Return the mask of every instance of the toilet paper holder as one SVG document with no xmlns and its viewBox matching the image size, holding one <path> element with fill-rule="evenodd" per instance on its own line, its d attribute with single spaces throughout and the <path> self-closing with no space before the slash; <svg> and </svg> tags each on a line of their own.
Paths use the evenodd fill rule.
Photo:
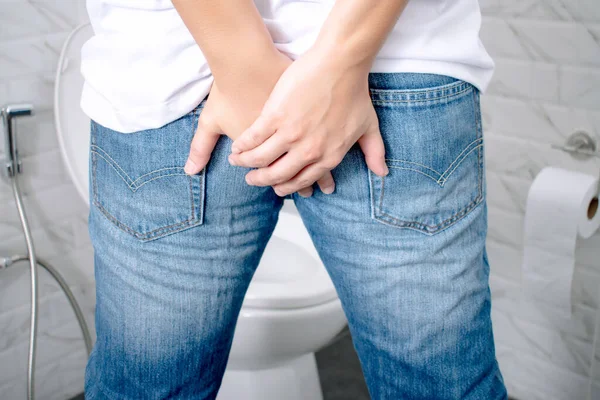
<svg viewBox="0 0 600 400">
<path fill-rule="evenodd" d="M 552 144 L 552 147 L 569 153 L 579 159 L 588 159 L 592 157 L 596 157 L 600 158 L 600 153 L 597 142 L 587 131 L 579 130 L 572 133 L 563 146 Z M 598 192 L 599 196 L 596 197 L 590 206 L 588 211 L 588 215 L 591 215 L 590 218 L 599 210 L 598 198 L 600 195 L 600 184 L 599 182 Z"/>
<path fill-rule="evenodd" d="M 564 145 L 560 145 L 552 144 L 552 148 L 558 149 L 567 152 L 580 159 L 587 159 L 591 157 L 596 157 L 600 158 L 600 153 L 598 150 L 598 145 L 596 140 L 588 132 L 581 130 L 574 132 L 567 140 Z"/>
</svg>

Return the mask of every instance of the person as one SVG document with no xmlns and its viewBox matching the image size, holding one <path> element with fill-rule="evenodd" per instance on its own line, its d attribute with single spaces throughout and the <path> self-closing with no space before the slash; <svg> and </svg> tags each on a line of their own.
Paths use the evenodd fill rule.
<svg viewBox="0 0 600 400">
<path fill-rule="evenodd" d="M 215 399 L 224 373 L 237 317 L 247 288 L 276 223 L 284 198 L 292 198 L 332 279 L 343 307 L 372 399 L 507 399 L 506 389 L 496 360 L 490 312 L 489 265 L 485 246 L 487 214 L 480 94 L 487 86 L 495 66 L 479 40 L 481 17 L 477 0 L 108 0 L 87 0 L 88 11 L 95 35 L 83 46 L 81 70 L 85 80 L 80 106 L 91 119 L 89 228 L 95 255 L 97 341 L 86 366 L 85 391 L 86 399 Z"/>
</svg>

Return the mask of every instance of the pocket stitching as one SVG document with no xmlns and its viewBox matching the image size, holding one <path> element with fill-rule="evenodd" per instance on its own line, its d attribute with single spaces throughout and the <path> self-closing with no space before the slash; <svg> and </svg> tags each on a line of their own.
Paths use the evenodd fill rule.
<svg viewBox="0 0 600 400">
<path fill-rule="evenodd" d="M 386 161 L 394 162 L 398 162 L 412 164 L 420 166 L 431 171 L 435 173 L 441 177 L 444 174 L 442 174 L 436 170 L 425 165 L 419 163 L 406 160 L 392 159 L 386 159 Z M 437 181 L 439 178 L 434 179 Z M 400 167 L 395 167 L 398 168 Z"/>
<path fill-rule="evenodd" d="M 108 211 L 102 205 L 97 198 L 97 191 L 95 189 L 94 204 L 102 213 L 108 219 L 115 224 L 115 226 L 141 240 L 149 240 L 161 234 L 163 230 L 169 230 L 181 226 L 181 228 L 169 231 L 168 233 L 176 233 L 186 228 L 195 226 L 200 224 L 203 222 L 203 218 L 194 218 L 194 212 L 195 206 L 193 198 L 193 194 L 191 177 L 189 177 L 189 183 L 191 198 L 192 216 L 186 220 L 158 228 L 143 234 L 134 230 L 121 222 Z M 202 177 L 204 182 L 204 171 Z"/>
<path fill-rule="evenodd" d="M 388 219 L 396 226 L 412 228 L 416 229 L 429 235 L 432 235 L 446 228 L 466 215 L 480 203 L 482 202 L 483 196 L 481 188 L 481 176 L 483 172 L 481 166 L 481 151 L 482 145 L 480 145 L 472 150 L 478 149 L 478 171 L 479 175 L 478 184 L 478 195 L 474 200 L 465 207 L 450 217 L 436 225 L 430 225 L 415 221 L 407 221 L 391 216 L 383 211 L 383 202 L 385 191 L 385 177 L 381 178 L 381 193 L 379 197 L 379 207 L 373 207 L 378 211 L 374 213 L 375 218 L 383 222 L 391 222 L 381 218 L 384 217 Z M 370 179 L 372 182 L 372 174 L 369 170 Z M 467 157 L 466 155 L 463 159 Z"/>
<path fill-rule="evenodd" d="M 188 175 L 184 173 L 175 173 L 173 174 L 163 174 L 145 181 L 137 187 L 131 188 L 132 191 L 135 192 L 141 188 L 141 187 L 150 182 L 164 177 L 173 176 L 177 176 Z"/>
<path fill-rule="evenodd" d="M 133 181 L 129 176 L 111 156 L 107 153 L 100 147 L 96 145 L 91 145 L 91 152 L 99 156 L 107 162 L 107 164 L 113 168 L 130 189 Z"/>
<path fill-rule="evenodd" d="M 170 167 L 158 169 L 145 174 L 134 180 L 123 170 L 117 162 L 106 153 L 103 149 L 96 145 L 92 146 L 98 150 L 92 150 L 92 152 L 106 161 L 108 165 L 112 167 L 115 171 L 121 178 L 132 192 L 136 192 L 138 190 L 143 186 L 148 183 L 154 180 L 169 176 L 175 176 L 188 175 L 184 173 L 161 174 L 153 178 L 145 180 L 140 184 L 135 184 L 144 177 L 154 174 L 159 171 L 176 170 L 183 169 L 180 167 Z M 99 149 L 102 153 L 98 151 Z"/>
<path fill-rule="evenodd" d="M 142 175 L 132 182 L 133 187 L 134 186 L 137 186 L 136 183 L 137 182 L 143 178 L 149 175 L 151 175 L 157 172 L 161 171 L 177 169 L 183 169 L 180 167 L 164 167 L 166 168 L 161 168 L 147 173 Z M 141 187 L 145 182 L 138 186 L 139 187 Z"/>
<path fill-rule="evenodd" d="M 131 187 L 127 180 L 128 179 L 133 182 L 126 172 L 125 173 L 117 162 L 100 147 L 94 144 L 94 135 L 92 134 L 91 142 L 91 160 L 92 168 L 91 187 L 93 191 L 93 195 L 92 202 L 102 214 L 118 228 L 140 240 L 147 241 L 160 237 L 164 233 L 161 231 L 166 231 L 165 234 L 173 234 L 198 225 L 202 225 L 204 217 L 202 210 L 199 210 L 199 215 L 197 218 L 194 214 L 196 206 L 194 198 L 192 176 L 188 176 L 190 195 L 191 213 L 190 217 L 186 220 L 152 230 L 143 234 L 134 230 L 121 222 L 102 206 L 98 198 L 97 179 L 97 156 L 102 158 L 112 167 L 131 190 L 135 192 Z M 204 193 L 206 174 L 206 167 L 200 173 L 201 182 L 199 198 L 199 206 L 203 207 L 204 201 Z M 199 104 L 191 113 L 195 118 L 197 111 L 201 108 Z M 106 155 L 112 162 L 106 159 L 100 151 Z M 92 123 L 92 133 L 95 132 L 95 127 Z M 122 175 L 116 167 L 120 168 L 125 177 Z M 157 171 L 153 171 L 142 176 L 150 174 Z M 175 174 L 173 175 L 188 175 L 187 174 Z M 160 177 L 167 176 L 162 174 Z"/>
<path fill-rule="evenodd" d="M 469 155 L 474 151 L 482 146 L 482 143 L 478 144 L 474 146 L 475 142 L 482 142 L 483 140 L 482 138 L 478 138 L 467 146 L 459 155 L 442 175 L 440 178 L 440 183 L 442 187 L 452 174 Z M 452 166 L 460 157 L 460 161 L 452 168 Z M 472 147 L 467 153 L 463 155 L 463 153 L 470 147 Z M 447 176 L 443 177 L 445 176 L 447 172 Z"/>
<path fill-rule="evenodd" d="M 382 206 L 385 189 L 385 178 L 381 177 L 381 192 L 379 202 L 379 207 L 376 206 L 375 191 L 372 171 L 368 170 L 371 197 L 372 217 L 379 221 L 393 226 L 412 229 L 425 234 L 431 236 L 447 228 L 460 220 L 482 203 L 484 198 L 483 187 L 484 172 L 482 162 L 482 153 L 483 145 L 482 128 L 480 118 L 480 109 L 477 105 L 477 91 L 473 90 L 472 92 L 475 109 L 475 121 L 478 138 L 469 144 L 461 154 L 478 141 L 482 142 L 471 149 L 448 175 L 445 179 L 444 183 L 463 160 L 473 151 L 477 150 L 477 158 L 478 162 L 477 169 L 479 175 L 477 193 L 477 197 L 465 207 L 450 217 L 436 225 L 432 226 L 415 221 L 405 221 L 392 216 L 384 212 Z M 434 171 L 433 169 L 426 167 L 428 169 Z M 448 172 L 449 167 L 444 173 Z"/>
<path fill-rule="evenodd" d="M 153 238 L 161 234 L 163 230 L 169 230 L 168 234 L 169 233 L 175 233 L 185 228 L 194 226 L 200 224 L 201 222 L 199 219 L 193 223 L 189 223 L 195 220 L 192 218 L 170 225 L 158 228 L 152 231 L 150 231 L 144 234 L 138 232 L 123 224 L 119 221 L 111 214 L 99 203 L 95 201 L 95 204 L 102 213 L 112 222 L 118 227 L 124 231 L 130 234 L 139 239 L 144 240 L 148 240 Z M 182 229 L 170 230 L 172 228 L 179 227 L 180 225 Z"/>
<path fill-rule="evenodd" d="M 389 165 L 389 168 L 399 169 L 402 170 L 408 170 L 413 171 L 419 173 L 428 177 L 438 184 L 439 185 L 443 187 L 443 183 L 440 183 L 440 182 L 439 178 L 436 178 L 424 172 L 414 168 L 402 167 L 391 165 Z"/>
<path fill-rule="evenodd" d="M 471 153 L 483 145 L 482 143 L 475 145 L 476 143 L 484 141 L 482 138 L 478 138 L 466 146 L 463 150 L 453 161 L 443 173 L 440 173 L 436 170 L 419 163 L 406 160 L 390 159 L 385 160 L 394 163 L 404 163 L 417 165 L 435 173 L 439 176 L 437 178 L 423 171 L 413 168 L 397 166 L 390 164 L 389 168 L 404 170 L 410 170 L 424 175 L 430 178 L 443 187 L 452 174 Z"/>
<path fill-rule="evenodd" d="M 457 97 L 461 97 L 468 94 L 469 91 L 474 91 L 472 86 L 468 83 L 459 81 L 454 87 L 449 87 L 447 88 L 441 87 L 424 91 L 406 91 L 398 90 L 398 91 L 382 89 L 370 89 L 372 97 L 371 99 L 374 104 L 397 103 L 416 103 L 439 102 L 443 100 Z M 429 98 L 420 99 L 406 98 L 411 96 L 432 94 L 436 92 L 443 92 L 445 91 L 449 91 L 451 92 L 440 96 L 433 96 Z M 374 99 L 373 95 L 383 96 L 386 93 L 401 97 L 406 97 L 403 99 Z M 463 85 L 465 86 L 455 91 L 451 90 L 458 88 Z"/>
<path fill-rule="evenodd" d="M 405 221 L 389 215 L 379 209 L 380 214 L 378 218 L 385 217 L 393 221 L 395 221 L 396 226 L 412 228 L 416 229 L 429 235 L 432 235 L 450 226 L 468 214 L 473 209 L 480 204 L 483 197 L 480 193 L 476 198 L 464 208 L 451 217 L 443 221 L 437 225 L 429 225 L 414 221 Z"/>
</svg>

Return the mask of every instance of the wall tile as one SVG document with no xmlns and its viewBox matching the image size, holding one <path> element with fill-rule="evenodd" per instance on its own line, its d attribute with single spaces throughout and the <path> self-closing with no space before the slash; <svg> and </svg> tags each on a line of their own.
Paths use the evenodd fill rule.
<svg viewBox="0 0 600 400">
<path fill-rule="evenodd" d="M 547 363 L 509 347 L 498 345 L 497 352 L 502 370 L 507 380 L 514 382 L 522 387 L 526 386 L 531 388 L 537 392 L 545 394 L 546 398 L 567 399 L 585 399 L 588 395 L 589 386 L 587 378 Z"/>
<path fill-rule="evenodd" d="M 560 103 L 574 107 L 578 107 L 596 110 L 600 110 L 600 69 L 596 69 L 575 67 L 563 67 L 560 71 Z"/>
<path fill-rule="evenodd" d="M 3 42 L 0 43 L 0 80 L 4 80 L 7 84 L 9 79 L 16 78 L 31 78 L 42 74 L 53 73 L 57 65 L 62 45 L 67 36 L 67 33 L 58 33 L 42 37 L 32 38 Z"/>
<path fill-rule="evenodd" d="M 504 18 L 525 18 L 539 20 L 581 21 L 600 22 L 600 11 L 597 6 L 596 0 L 582 0 L 574 1 L 552 0 L 481 0 L 480 3 L 483 15 L 500 16 Z"/>
<path fill-rule="evenodd" d="M 75 0 L 34 0 L 30 1 L 16 0 L 3 0 L 0 4 L 0 41 L 17 38 L 47 34 L 69 30 L 76 26 L 80 19 L 79 1 Z"/>
<path fill-rule="evenodd" d="M 497 337 L 497 343 L 502 346 L 507 346 L 518 351 L 535 357 L 543 362 L 555 365 L 576 373 L 582 376 L 589 376 L 591 370 L 593 349 L 592 341 L 582 341 L 570 336 L 508 314 L 496 309 L 492 314 L 495 333 Z"/>
</svg>

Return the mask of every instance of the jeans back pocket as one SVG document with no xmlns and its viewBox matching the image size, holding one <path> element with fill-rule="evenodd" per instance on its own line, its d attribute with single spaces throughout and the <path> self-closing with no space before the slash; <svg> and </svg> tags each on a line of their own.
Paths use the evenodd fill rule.
<svg viewBox="0 0 600 400">
<path fill-rule="evenodd" d="M 204 193 L 205 171 L 193 176 L 186 175 L 183 169 L 197 122 L 195 111 L 161 128 L 129 133 L 120 133 L 92 122 L 91 132 L 90 165 L 90 202 L 109 220 L 122 230 L 143 241 L 153 240 L 203 223 Z"/>
<path fill-rule="evenodd" d="M 484 195 L 484 158 L 478 89 L 465 82 L 446 77 L 438 77 L 431 80 L 449 79 L 452 83 L 416 89 L 401 90 L 372 88 L 371 92 L 373 103 L 377 112 L 386 150 L 386 162 L 390 171 L 386 177 L 381 178 L 369 171 L 371 191 L 371 205 L 372 217 L 381 222 L 402 228 L 413 229 L 429 235 L 439 232 L 457 222 L 482 202 Z"/>
</svg>

